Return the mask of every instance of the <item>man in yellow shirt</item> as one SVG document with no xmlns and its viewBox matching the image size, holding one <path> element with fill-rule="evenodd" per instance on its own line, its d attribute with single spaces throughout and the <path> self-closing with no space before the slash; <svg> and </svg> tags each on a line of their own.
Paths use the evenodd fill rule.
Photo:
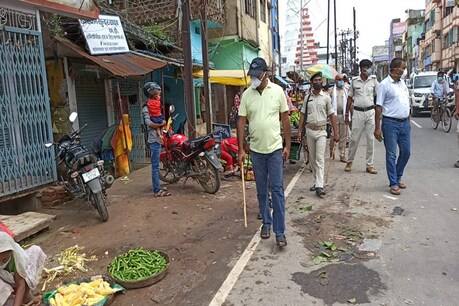
<svg viewBox="0 0 459 306">
<path fill-rule="evenodd" d="M 244 133 L 245 125 L 248 119 L 249 125 L 250 146 L 253 170 L 254 170 L 258 201 L 263 223 L 261 230 L 261 238 L 266 239 L 270 237 L 271 224 L 276 237 L 276 242 L 279 247 L 284 247 L 288 244 L 285 235 L 285 200 L 283 184 L 283 161 L 289 157 L 291 138 L 291 134 L 286 97 L 281 87 L 269 81 L 268 66 L 263 58 L 255 58 L 251 63 L 248 73 L 252 81 L 251 87 L 243 93 L 239 110 L 238 135 L 239 148 L 243 148 Z M 268 196 L 268 178 L 271 189 L 272 197 L 273 215 L 270 211 Z M 238 155 L 238 161 L 241 165 L 245 158 L 245 151 L 241 149 Z M 281 124 L 278 117 L 281 118 L 283 132 L 285 139 L 285 149 L 282 148 Z"/>
</svg>

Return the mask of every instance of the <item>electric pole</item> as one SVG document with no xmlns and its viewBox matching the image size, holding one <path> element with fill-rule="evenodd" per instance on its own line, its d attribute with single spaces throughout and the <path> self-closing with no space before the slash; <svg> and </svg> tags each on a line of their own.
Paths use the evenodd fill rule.
<svg viewBox="0 0 459 306">
<path fill-rule="evenodd" d="M 183 77 L 184 81 L 184 96 L 185 100 L 186 112 L 187 119 L 191 128 L 189 132 L 189 137 L 194 140 L 196 136 L 196 122 L 194 96 L 194 87 L 192 73 L 192 59 L 191 48 L 190 25 L 190 0 L 182 0 L 182 42 L 184 65 L 184 73 Z"/>
<path fill-rule="evenodd" d="M 208 56 L 207 33 L 207 8 L 208 0 L 201 0 L 201 6 L 200 10 L 201 18 L 201 38 L 202 50 L 203 70 L 204 92 L 205 106 L 206 110 L 205 112 L 206 118 L 204 118 L 206 122 L 206 126 L 207 134 L 211 133 L 212 129 L 212 119 L 211 104 L 209 92 L 209 63 Z"/>
<path fill-rule="evenodd" d="M 335 68 L 337 72 L 338 70 L 338 57 L 337 44 L 338 46 L 337 39 L 337 23 L 336 6 L 336 0 L 334 0 L 334 34 L 335 52 Z"/>
<path fill-rule="evenodd" d="M 330 26 L 330 0 L 328 0 L 327 20 L 327 56 L 326 63 L 329 64 L 329 44 Z"/>
</svg>

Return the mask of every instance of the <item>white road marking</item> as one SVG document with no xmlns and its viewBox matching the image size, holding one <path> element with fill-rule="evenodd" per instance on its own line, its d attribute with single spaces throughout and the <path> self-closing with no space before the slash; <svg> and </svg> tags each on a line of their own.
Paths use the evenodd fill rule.
<svg viewBox="0 0 459 306">
<path fill-rule="evenodd" d="M 416 127 L 421 128 L 423 127 L 417 123 L 413 120 L 411 118 L 411 121 Z"/>
<path fill-rule="evenodd" d="M 209 305 L 210 306 L 221 306 L 225 301 L 228 295 L 231 291 L 238 279 L 240 275 L 250 259 L 259 243 L 261 240 L 260 234 L 260 230 L 258 230 L 253 237 L 241 256 L 238 260 Z M 300 168 L 287 187 L 284 193 L 286 198 L 287 198 L 303 171 L 303 168 Z"/>
</svg>

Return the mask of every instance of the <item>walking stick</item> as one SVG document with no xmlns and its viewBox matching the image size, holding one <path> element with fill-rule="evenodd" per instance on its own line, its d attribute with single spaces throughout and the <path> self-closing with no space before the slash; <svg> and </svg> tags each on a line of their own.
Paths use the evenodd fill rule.
<svg viewBox="0 0 459 306">
<path fill-rule="evenodd" d="M 244 164 L 242 161 L 241 166 L 242 186 L 243 194 L 243 203 L 244 219 L 244 223 L 246 229 L 247 227 L 247 213 L 246 202 L 245 185 L 245 177 Z"/>
<path fill-rule="evenodd" d="M 327 170 L 325 180 L 325 184 L 329 183 L 328 182 L 329 174 L 332 162 L 332 158 L 330 158 L 330 160 Z M 334 145 L 333 148 L 332 152 L 332 156 L 334 156 L 335 152 L 336 145 Z"/>
</svg>

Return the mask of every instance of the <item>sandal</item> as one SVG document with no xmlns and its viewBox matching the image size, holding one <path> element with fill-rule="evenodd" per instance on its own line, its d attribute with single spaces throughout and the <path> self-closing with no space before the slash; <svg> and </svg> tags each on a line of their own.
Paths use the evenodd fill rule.
<svg viewBox="0 0 459 306">
<path fill-rule="evenodd" d="M 400 181 L 399 183 L 398 181 L 398 184 L 399 188 L 404 189 L 407 187 L 406 184 Z"/>
<path fill-rule="evenodd" d="M 262 226 L 260 235 L 262 239 L 269 239 L 270 237 L 270 227 L 268 226 L 264 227 L 263 228 Z"/>
<path fill-rule="evenodd" d="M 286 245 L 287 247 L 287 241 L 285 235 L 280 235 L 282 236 L 277 236 L 276 239 L 276 244 L 281 248 L 285 247 Z"/>
<path fill-rule="evenodd" d="M 161 189 L 159 192 L 154 194 L 156 198 L 157 197 L 164 197 L 169 196 L 172 194 L 165 189 Z"/>
<path fill-rule="evenodd" d="M 394 195 L 400 195 L 400 191 L 399 187 L 391 187 L 390 189 L 390 193 Z"/>
</svg>

